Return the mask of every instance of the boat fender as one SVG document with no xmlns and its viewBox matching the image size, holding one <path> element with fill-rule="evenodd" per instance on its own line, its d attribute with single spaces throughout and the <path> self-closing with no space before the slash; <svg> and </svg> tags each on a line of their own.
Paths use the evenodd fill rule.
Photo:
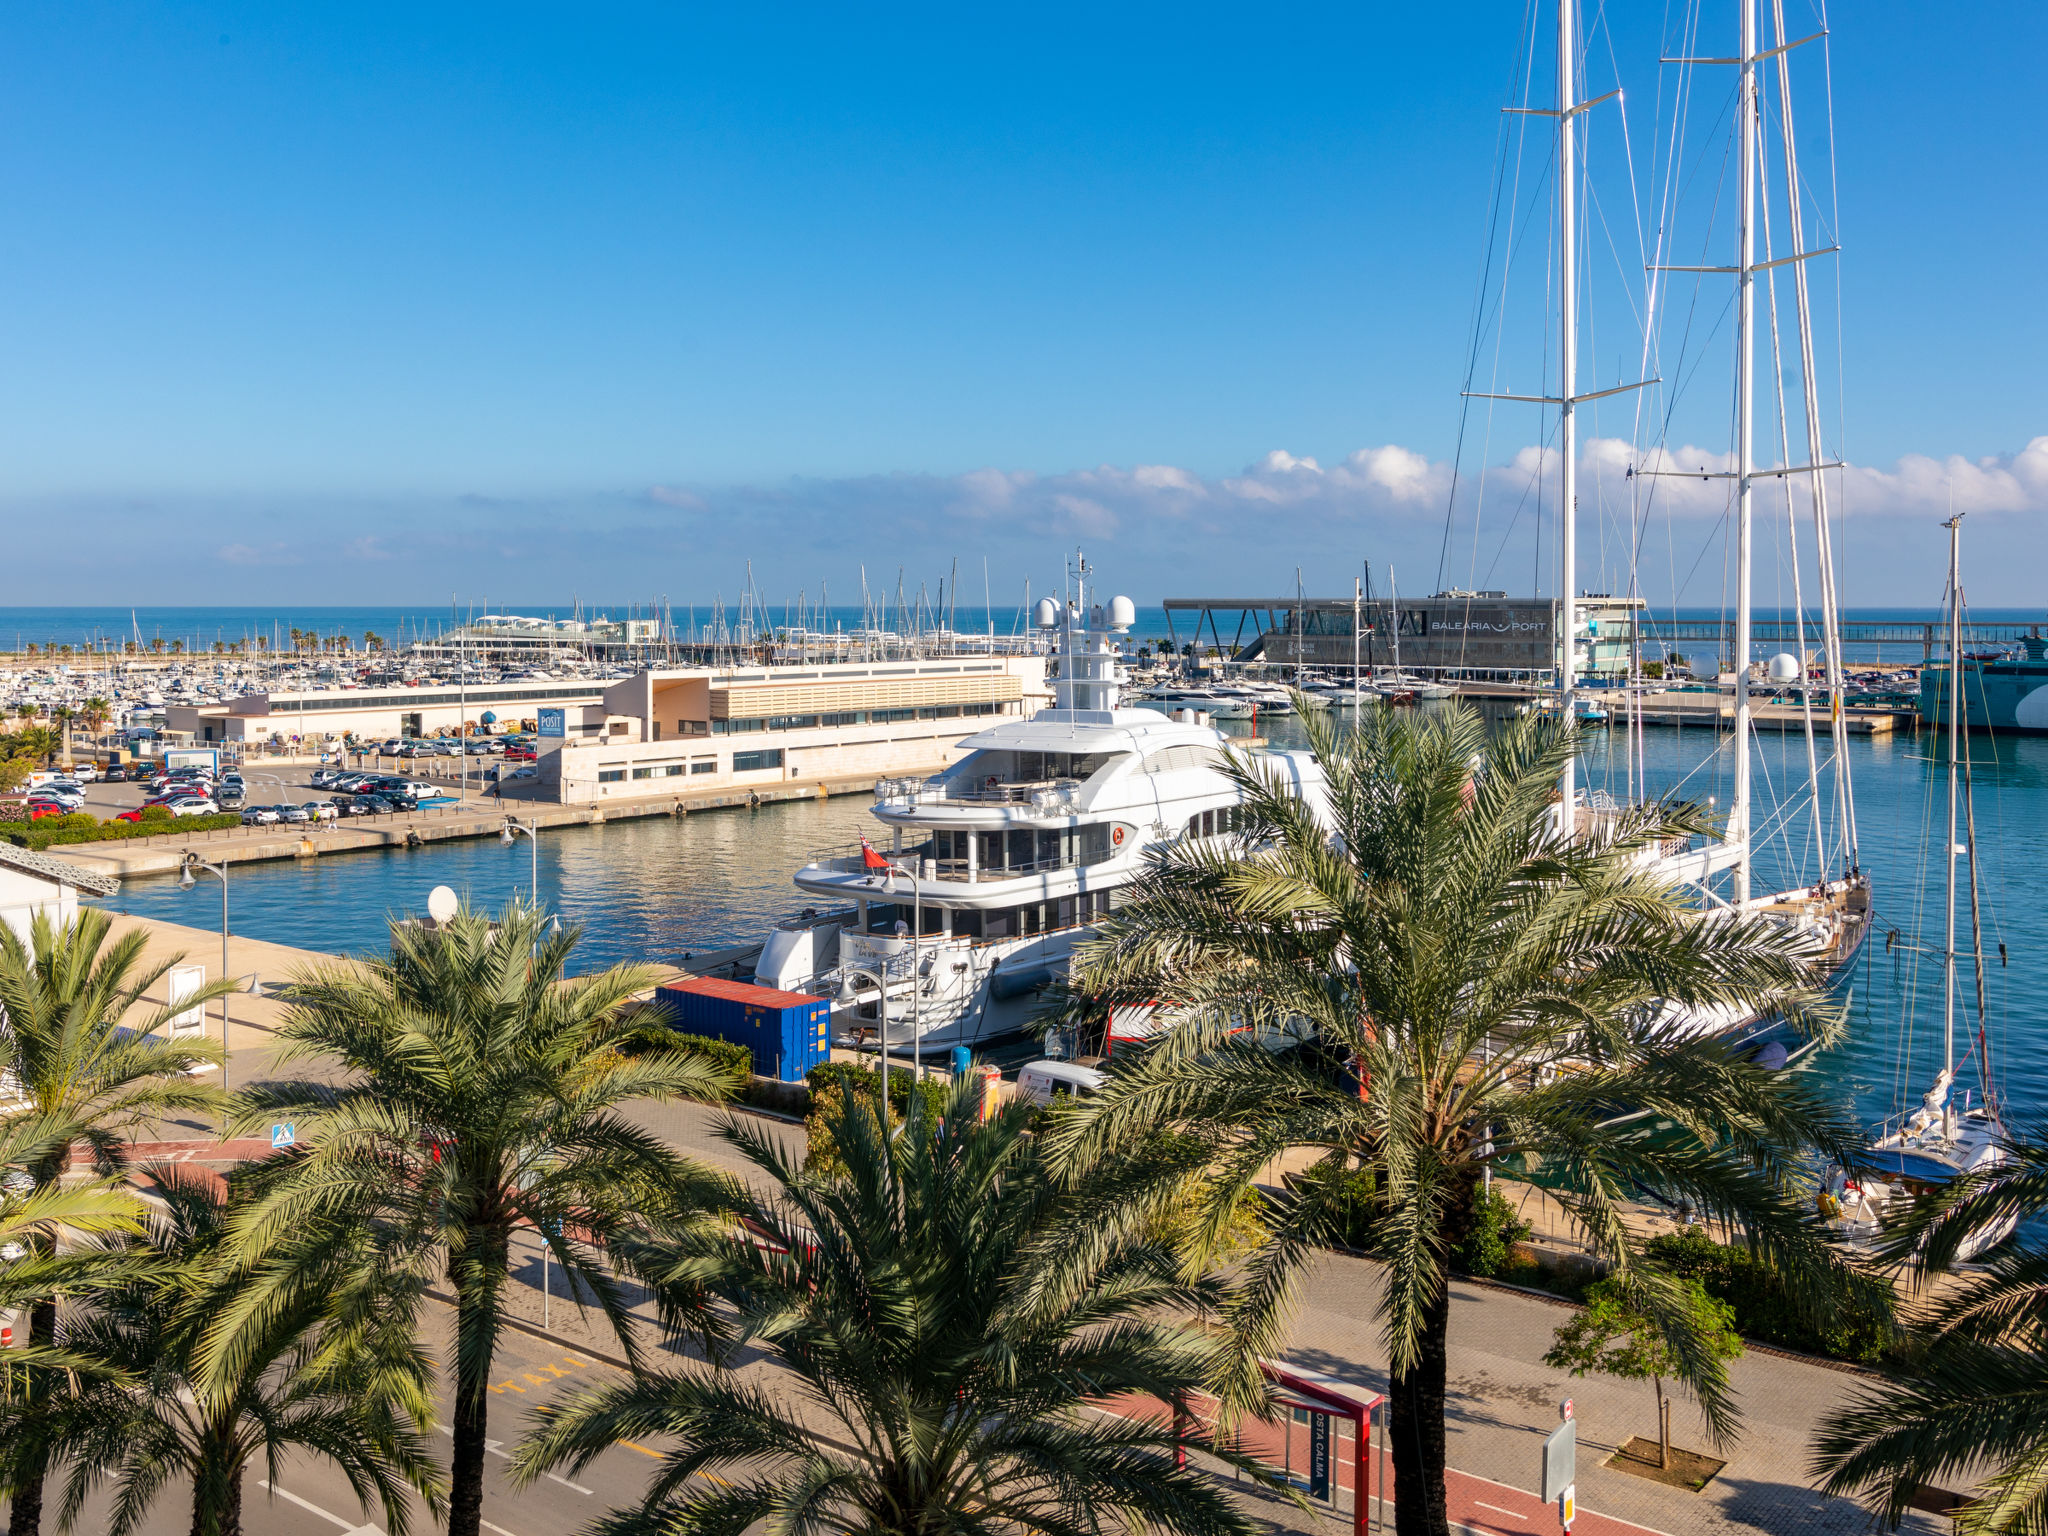
<svg viewBox="0 0 2048 1536">
<path fill-rule="evenodd" d="M 991 996 L 998 1000 L 1011 1000 L 1042 989 L 1053 980 L 1053 968 L 1047 964 L 1013 970 L 991 972 L 989 983 Z"/>
</svg>

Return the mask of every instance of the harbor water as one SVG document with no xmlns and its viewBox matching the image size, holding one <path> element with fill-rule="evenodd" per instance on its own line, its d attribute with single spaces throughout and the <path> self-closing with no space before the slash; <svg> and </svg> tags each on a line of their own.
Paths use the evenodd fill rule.
<svg viewBox="0 0 2048 1536">
<path fill-rule="evenodd" d="M 679 964 L 689 955 L 760 940 L 768 926 L 805 905 L 789 878 L 811 852 L 876 829 L 864 795 L 544 831 L 538 845 L 538 883 L 546 905 L 583 929 L 577 970 L 633 959 Z M 1849 738 L 1864 868 L 1872 873 L 1878 923 L 1857 969 L 1847 1040 L 1813 1065 L 1868 1120 L 1914 1103 L 1938 1068 L 1942 1034 L 1939 953 L 1942 931 L 1940 835 L 1948 779 L 1940 741 L 1932 733 Z M 1985 1021 L 1993 1083 L 2017 1125 L 2048 1113 L 2048 993 L 2024 980 L 2043 963 L 2048 937 L 2037 872 L 2048 866 L 2048 740 L 1977 737 L 1971 744 L 1987 956 Z M 446 883 L 474 905 L 493 908 L 531 888 L 534 852 L 523 837 L 509 848 L 495 839 L 235 867 L 231 891 L 233 928 L 256 938 L 334 953 L 380 949 L 388 916 L 424 910 L 428 890 Z M 1822 873 L 1813 835 L 1803 736 L 1768 732 L 1754 742 L 1760 891 L 1810 884 Z M 1647 787 L 1727 806 L 1733 761 L 1732 739 L 1704 728 L 1645 731 Z M 131 879 L 109 904 L 121 910 L 207 928 L 218 909 L 163 877 Z M 1581 783 L 1622 798 L 1627 790 L 1624 731 L 1589 731 Z M 1974 989 L 1964 958 L 1957 1056 L 1976 1038 Z M 1300 740 L 1298 721 L 1261 722 L 1278 745 Z M 1976 1058 L 1958 1073 L 1958 1088 L 1982 1093 Z"/>
</svg>

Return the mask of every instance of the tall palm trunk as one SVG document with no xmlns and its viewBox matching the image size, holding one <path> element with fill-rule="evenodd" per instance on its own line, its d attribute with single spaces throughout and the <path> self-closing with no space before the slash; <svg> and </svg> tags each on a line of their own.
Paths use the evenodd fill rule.
<svg viewBox="0 0 2048 1536">
<path fill-rule="evenodd" d="M 195 1469 L 191 1536 L 242 1536 L 243 1460 L 234 1452 L 231 1430 L 210 1434 L 202 1445 L 199 1467 Z"/>
<path fill-rule="evenodd" d="M 1397 1536 L 1449 1536 L 1444 1480 L 1447 1461 L 1445 1423 L 1450 1295 L 1447 1286 L 1441 1286 L 1420 1321 L 1416 1355 L 1409 1369 L 1391 1377 L 1389 1433 L 1394 1471 L 1395 1525 Z"/>
<path fill-rule="evenodd" d="M 8 1536 L 40 1536 L 47 1458 L 43 1450 L 38 1446 L 29 1452 L 30 1459 L 11 1495 Z M 32 1345 L 47 1347 L 55 1345 L 57 1312 L 55 1301 L 37 1302 L 31 1309 L 29 1339 Z M 47 1401 L 51 1385 L 40 1368 L 29 1368 L 26 1387 L 32 1411 Z"/>
<path fill-rule="evenodd" d="M 493 1281 L 502 1273 L 510 1242 L 503 1234 L 487 1234 L 477 1241 L 483 1252 L 474 1257 L 451 1255 L 450 1278 L 457 1295 L 457 1342 L 453 1405 L 448 1536 L 481 1536 L 484 1463 L 487 1450 L 489 1377 L 495 1342 L 499 1288 Z"/>
</svg>

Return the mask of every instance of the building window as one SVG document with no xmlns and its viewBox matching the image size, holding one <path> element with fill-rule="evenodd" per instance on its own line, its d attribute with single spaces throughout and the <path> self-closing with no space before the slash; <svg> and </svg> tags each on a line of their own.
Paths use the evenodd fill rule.
<svg viewBox="0 0 2048 1536">
<path fill-rule="evenodd" d="M 601 769 L 597 777 L 600 783 L 622 782 L 625 777 L 625 769 Z"/>
<path fill-rule="evenodd" d="M 733 772 L 738 773 L 782 768 L 784 755 L 782 749 L 736 752 L 733 758 Z"/>
<path fill-rule="evenodd" d="M 656 770 L 652 767 L 637 767 L 631 770 L 631 775 L 634 780 L 644 780 L 653 778 Z"/>
<path fill-rule="evenodd" d="M 716 772 L 718 765 L 716 757 L 694 760 L 690 765 L 690 773 L 695 774 L 707 774 Z"/>
<path fill-rule="evenodd" d="M 869 712 L 869 722 L 879 724 L 911 720 L 917 717 L 918 710 L 905 708 L 903 709 L 875 710 Z"/>
<path fill-rule="evenodd" d="M 820 725 L 828 727 L 835 727 L 862 724 L 866 719 L 866 713 L 862 711 L 843 711 L 823 714 L 819 717 Z"/>
<path fill-rule="evenodd" d="M 816 728 L 819 724 L 819 715 L 793 715 L 770 717 L 766 723 L 769 730 L 787 730 Z"/>
<path fill-rule="evenodd" d="M 663 776 L 680 776 L 689 771 L 688 766 L 682 763 L 674 763 L 666 766 Z"/>
<path fill-rule="evenodd" d="M 702 720 L 678 720 L 676 727 L 678 736 L 704 736 L 710 733 L 710 722 Z"/>
<path fill-rule="evenodd" d="M 757 732 L 766 729 L 766 722 L 763 718 L 746 719 L 716 720 L 711 722 L 714 734 L 731 734 Z"/>
</svg>

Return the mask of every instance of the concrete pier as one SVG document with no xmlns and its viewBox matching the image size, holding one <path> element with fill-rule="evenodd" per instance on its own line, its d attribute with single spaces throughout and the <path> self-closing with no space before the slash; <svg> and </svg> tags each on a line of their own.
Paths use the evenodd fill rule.
<svg viewBox="0 0 2048 1536">
<path fill-rule="evenodd" d="M 497 835 L 508 818 L 546 829 L 820 798 L 873 790 L 874 776 L 767 785 L 752 791 L 731 789 L 697 794 L 680 793 L 630 801 L 560 804 L 524 800 L 503 802 L 475 800 L 463 807 L 445 807 L 312 825 L 239 827 L 210 832 L 180 830 L 115 842 L 53 845 L 47 852 L 100 873 L 121 877 L 177 871 L 187 849 L 211 863 L 326 857 L 348 852 L 423 845 L 441 841 Z"/>
</svg>

